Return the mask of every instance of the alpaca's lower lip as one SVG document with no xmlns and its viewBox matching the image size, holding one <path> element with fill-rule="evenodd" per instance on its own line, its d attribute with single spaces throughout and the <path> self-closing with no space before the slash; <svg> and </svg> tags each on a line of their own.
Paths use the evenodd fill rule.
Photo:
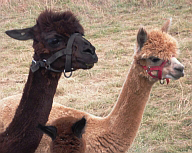
<svg viewBox="0 0 192 153">
<path fill-rule="evenodd" d="M 84 65 L 84 68 L 82 69 L 89 69 L 93 67 L 94 65 L 94 63 L 86 63 L 81 60 L 82 59 L 77 59 L 78 62 Z"/>
<path fill-rule="evenodd" d="M 94 63 L 87 63 L 81 60 L 82 59 L 77 59 L 77 61 L 87 66 L 89 66 L 89 67 L 94 65 Z"/>
<path fill-rule="evenodd" d="M 84 64 L 88 67 L 93 67 L 94 66 L 93 62 L 92 64 Z"/>
<path fill-rule="evenodd" d="M 170 73 L 169 75 L 164 78 L 166 78 L 174 80 L 178 80 L 181 76 L 174 76 L 174 75 Z"/>
</svg>

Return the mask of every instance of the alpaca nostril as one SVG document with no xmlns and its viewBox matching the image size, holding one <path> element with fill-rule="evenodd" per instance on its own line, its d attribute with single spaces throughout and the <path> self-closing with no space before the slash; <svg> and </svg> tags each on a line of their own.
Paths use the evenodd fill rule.
<svg viewBox="0 0 192 153">
<path fill-rule="evenodd" d="M 184 71 L 184 67 L 183 66 L 181 67 L 177 67 L 173 68 L 177 71 L 182 72 Z"/>
<path fill-rule="evenodd" d="M 89 49 L 84 50 L 83 52 L 92 54 L 92 51 Z"/>
<path fill-rule="evenodd" d="M 95 54 L 95 50 L 93 49 L 88 48 L 90 49 L 85 49 L 83 52 L 92 54 L 93 56 Z"/>
</svg>

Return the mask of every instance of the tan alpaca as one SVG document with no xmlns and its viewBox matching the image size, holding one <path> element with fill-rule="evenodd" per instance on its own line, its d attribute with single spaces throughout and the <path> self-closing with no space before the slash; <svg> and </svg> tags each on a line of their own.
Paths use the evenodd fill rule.
<svg viewBox="0 0 192 153">
<path fill-rule="evenodd" d="M 150 32 L 146 32 L 144 28 L 139 29 L 137 37 L 137 44 L 133 61 L 127 77 L 125 81 L 121 92 L 118 99 L 111 112 L 108 116 L 102 118 L 94 116 L 85 112 L 80 111 L 70 108 L 65 107 L 54 102 L 51 113 L 49 117 L 49 123 L 53 122 L 56 119 L 62 117 L 67 117 L 71 116 L 77 118 L 84 116 L 87 120 L 86 131 L 83 136 L 86 142 L 86 153 L 100 153 L 111 152 L 115 153 L 126 152 L 130 147 L 136 136 L 143 114 L 146 104 L 149 98 L 150 92 L 154 83 L 161 79 L 161 80 L 165 80 L 171 79 L 176 80 L 184 76 L 184 71 L 183 73 L 184 66 L 176 59 L 177 55 L 178 49 L 177 41 L 167 33 L 169 27 L 171 22 L 172 21 L 168 20 L 163 27 L 162 30 L 154 30 Z M 40 153 L 49 152 L 49 145 L 51 140 L 47 137 L 43 137 L 43 138 L 36 152 Z M 3 102 L 9 103 L 7 99 Z"/>
</svg>

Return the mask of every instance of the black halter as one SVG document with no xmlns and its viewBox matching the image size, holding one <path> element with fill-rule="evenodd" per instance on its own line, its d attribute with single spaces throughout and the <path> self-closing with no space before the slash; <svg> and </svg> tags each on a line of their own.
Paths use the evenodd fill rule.
<svg viewBox="0 0 192 153">
<path fill-rule="evenodd" d="M 47 59 L 45 59 L 42 61 L 35 61 L 34 59 L 32 60 L 31 71 L 33 72 L 37 71 L 40 67 L 43 67 L 47 69 L 48 70 L 55 72 L 64 72 L 64 76 L 67 78 L 71 77 L 72 73 L 71 62 L 72 51 L 72 47 L 75 37 L 79 35 L 82 36 L 80 33 L 75 33 L 71 35 L 68 41 L 67 46 L 66 48 L 61 50 L 57 52 Z M 62 56 L 65 55 L 66 55 L 65 69 L 63 71 L 59 70 L 56 70 L 51 67 L 51 64 L 57 59 Z M 66 72 L 70 72 L 69 76 L 66 75 Z"/>
</svg>

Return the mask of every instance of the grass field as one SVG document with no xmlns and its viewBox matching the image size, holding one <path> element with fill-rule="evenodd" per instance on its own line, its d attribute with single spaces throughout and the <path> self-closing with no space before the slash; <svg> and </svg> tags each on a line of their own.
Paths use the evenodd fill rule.
<svg viewBox="0 0 192 153">
<path fill-rule="evenodd" d="M 181 53 L 179 59 L 182 64 L 185 65 L 185 76 L 178 81 L 171 81 L 169 85 L 161 85 L 157 82 L 152 90 L 150 99 L 146 107 L 140 129 L 129 153 L 191 153 L 192 151 L 192 4 L 191 0 L 104 0 L 44 0 L 36 1 L 34 0 L 0 0 L 0 95 L 0 99 L 13 95 L 21 93 L 27 78 L 33 54 L 32 41 L 17 41 L 10 38 L 4 33 L 6 30 L 27 27 L 34 25 L 37 17 L 45 8 L 50 8 L 59 11 L 71 10 L 76 14 L 85 30 L 85 37 L 96 47 L 99 60 L 97 64 L 90 70 L 79 70 L 74 72 L 72 77 L 68 79 L 61 77 L 54 100 L 64 105 L 85 111 L 100 116 L 104 116 L 108 114 L 116 101 L 129 69 L 132 59 L 134 45 L 136 41 L 136 35 L 138 30 L 141 26 L 145 26 L 147 30 L 161 27 L 165 20 L 171 17 L 174 19 L 169 33 L 178 40 Z"/>
</svg>

